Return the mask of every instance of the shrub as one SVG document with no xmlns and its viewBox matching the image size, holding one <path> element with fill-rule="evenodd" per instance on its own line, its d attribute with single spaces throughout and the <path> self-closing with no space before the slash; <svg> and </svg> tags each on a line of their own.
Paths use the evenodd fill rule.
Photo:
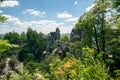
<svg viewBox="0 0 120 80">
<path fill-rule="evenodd" d="M 89 48 L 83 48 L 82 51 L 84 55 L 83 58 L 75 59 L 77 58 L 72 57 L 68 56 L 70 57 L 66 57 L 63 61 L 60 62 L 59 60 L 59 66 L 58 64 L 55 68 L 55 66 L 50 66 L 52 67 L 51 69 L 52 77 L 54 74 L 55 79 L 58 80 L 74 80 L 72 79 L 77 80 L 106 80 L 110 78 L 109 74 L 108 73 L 108 69 L 105 64 L 104 61 L 96 58 L 95 60 L 94 55 L 94 50 L 93 50 Z M 55 63 L 51 65 L 56 65 L 56 63 Z"/>
</svg>

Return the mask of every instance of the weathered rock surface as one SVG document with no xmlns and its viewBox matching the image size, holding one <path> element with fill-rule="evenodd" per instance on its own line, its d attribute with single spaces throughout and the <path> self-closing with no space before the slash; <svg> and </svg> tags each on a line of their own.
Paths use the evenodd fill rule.
<svg viewBox="0 0 120 80">
<path fill-rule="evenodd" d="M 60 31 L 58 27 L 55 32 L 50 32 L 48 35 L 48 39 L 47 37 L 46 44 L 47 44 L 46 47 L 46 52 L 51 52 L 52 50 L 52 45 L 54 41 L 56 41 L 60 40 Z"/>
<path fill-rule="evenodd" d="M 68 52 L 72 52 L 70 50 L 70 43 L 68 42 L 57 42 L 56 47 L 57 51 L 55 52 L 62 58 L 66 57 L 66 53 Z"/>
<path fill-rule="evenodd" d="M 44 56 L 47 54 L 52 53 L 53 50 L 56 49 L 56 52 L 55 53 L 57 54 L 62 58 L 66 57 L 66 53 L 68 52 L 73 53 L 70 48 L 70 43 L 72 42 L 81 41 L 81 40 L 84 36 L 84 31 L 79 29 L 75 29 L 73 28 L 71 33 L 70 36 L 70 42 L 65 42 L 60 40 L 60 31 L 57 27 L 56 32 L 50 32 L 48 35 L 48 37 L 46 41 L 46 49 L 43 53 L 43 57 Z M 54 49 L 53 47 L 54 44 Z"/>
<path fill-rule="evenodd" d="M 0 78 L 5 77 L 5 76 L 8 77 L 12 74 L 14 73 L 18 73 L 22 68 L 23 70 L 23 63 L 16 63 L 12 61 L 11 62 L 11 58 L 7 58 L 5 62 L 5 67 L 4 65 L 3 69 L 0 74 Z"/>
<path fill-rule="evenodd" d="M 71 33 L 70 36 L 70 41 L 73 42 L 80 41 L 84 36 L 84 31 L 79 29 L 75 29 L 73 28 Z"/>
</svg>

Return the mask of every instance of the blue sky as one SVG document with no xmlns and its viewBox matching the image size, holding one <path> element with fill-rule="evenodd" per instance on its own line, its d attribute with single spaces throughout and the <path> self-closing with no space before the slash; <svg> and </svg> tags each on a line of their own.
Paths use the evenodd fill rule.
<svg viewBox="0 0 120 80">
<path fill-rule="evenodd" d="M 79 17 L 86 12 L 90 10 L 90 9 L 93 5 L 93 1 L 95 0 L 7 0 L 5 1 L 0 3 L 0 14 L 1 14 L 8 18 L 7 22 L 5 23 L 0 23 L 0 34 L 3 34 L 11 31 L 15 31 L 19 33 L 23 32 L 24 31 L 26 32 L 28 27 L 32 28 L 33 29 L 39 31 L 37 32 L 42 32 L 46 34 L 50 32 L 55 30 L 58 26 L 60 29 L 62 34 L 66 33 L 70 33 L 72 28 L 73 28 Z"/>
</svg>

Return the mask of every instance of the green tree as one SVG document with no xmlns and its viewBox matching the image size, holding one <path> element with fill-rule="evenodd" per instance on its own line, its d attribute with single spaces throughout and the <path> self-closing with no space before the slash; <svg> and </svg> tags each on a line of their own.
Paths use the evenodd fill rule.
<svg viewBox="0 0 120 80">
<path fill-rule="evenodd" d="M 2 23 L 6 21 L 7 19 L 4 15 L 3 17 L 0 13 L 0 22 L 2 22 Z"/>
<path fill-rule="evenodd" d="M 31 51 L 34 55 L 35 59 L 40 60 L 41 60 L 43 51 L 45 50 L 45 37 L 43 33 L 39 33 L 39 34 L 35 31 L 30 28 L 28 28 L 27 35 L 27 40 L 29 47 Z"/>
<path fill-rule="evenodd" d="M 105 80 L 110 79 L 110 77 L 108 73 L 108 70 L 103 60 L 96 58 L 94 58 L 94 50 L 91 49 L 87 47 L 88 48 L 82 48 L 82 52 L 84 53 L 84 57 L 82 58 L 77 59 L 72 56 L 68 56 L 61 61 L 57 60 L 54 61 L 56 61 L 55 63 L 51 63 L 50 65 L 51 73 L 53 73 L 49 75 L 53 76 L 55 77 L 51 79 L 58 80 L 74 80 L 72 79 L 79 80 Z M 58 63 L 60 64 L 57 64 Z"/>
<path fill-rule="evenodd" d="M 85 33 L 84 32 L 84 37 L 82 41 L 84 41 L 81 43 L 85 43 L 83 44 L 92 48 L 95 48 L 97 53 L 101 53 L 99 52 L 102 51 L 106 52 L 106 37 L 107 33 L 106 35 L 107 28 L 106 30 L 107 26 L 107 21 L 105 20 L 107 12 L 108 12 L 107 7 L 108 9 L 109 1 L 107 0 L 96 0 L 94 4 L 94 6 L 90 11 L 86 13 L 82 16 L 80 17 L 78 22 L 75 27 L 79 29 L 82 29 Z"/>
<path fill-rule="evenodd" d="M 27 37 L 26 38 L 26 33 L 24 32 L 22 32 L 20 36 L 21 36 L 21 40 L 24 41 L 26 41 Z"/>
<path fill-rule="evenodd" d="M 0 13 L 0 22 L 2 22 L 2 23 L 6 21 L 7 19 L 4 15 L 3 17 Z M 0 0 L 0 3 L 4 1 L 5 0 Z"/>
<path fill-rule="evenodd" d="M 116 8 L 120 13 L 120 0 L 112 0 L 113 4 L 113 8 Z"/>
<path fill-rule="evenodd" d="M 0 0 L 0 2 L 6 1 L 4 0 Z"/>
<path fill-rule="evenodd" d="M 34 30 L 33 30 L 30 28 L 28 28 L 27 33 L 27 41 L 31 49 L 33 49 L 31 48 L 35 45 L 37 37 L 38 37 L 38 33 Z"/>
<path fill-rule="evenodd" d="M 46 43 L 44 34 L 40 32 L 38 35 L 38 38 L 36 39 L 36 43 L 38 46 L 38 54 L 36 54 L 36 58 L 40 60 L 43 58 L 42 54 L 43 56 L 43 51 L 44 51 L 46 47 Z"/>
<path fill-rule="evenodd" d="M 72 51 L 73 55 L 74 53 L 75 58 L 77 58 L 77 59 L 81 57 L 82 57 L 82 47 L 85 45 L 82 45 L 81 41 L 76 41 L 78 42 L 70 43 L 70 47 Z"/>
<path fill-rule="evenodd" d="M 66 34 L 65 34 L 61 37 L 61 41 L 68 42 L 70 41 L 70 39 L 68 35 Z"/>
<path fill-rule="evenodd" d="M 0 38 L 0 53 L 2 53 L 2 52 L 15 46 L 15 45 L 10 44 L 7 40 L 1 40 Z"/>
<path fill-rule="evenodd" d="M 119 51 L 120 50 L 119 45 L 120 41 L 119 43 L 120 27 L 119 6 L 120 6 L 119 3 L 120 1 L 118 0 L 97 0 L 94 2 L 94 6 L 91 10 L 80 17 L 77 24 L 75 26 L 76 29 L 79 29 L 84 31 L 85 32 L 84 35 L 83 39 L 79 42 L 81 42 L 80 46 L 84 46 L 82 47 L 89 46 L 91 49 L 92 47 L 95 51 L 95 52 L 99 54 L 101 51 L 105 53 L 103 57 L 104 61 L 106 61 L 110 67 L 111 68 L 109 69 L 113 71 L 111 72 L 112 74 L 115 69 L 119 69 L 120 66 L 118 65 L 120 60 L 119 55 L 120 54 Z M 111 58 L 109 57 L 110 55 L 112 56 Z M 109 62 L 112 61 L 112 63 Z M 97 55 L 96 53 L 95 55 Z M 114 62 L 116 63 L 113 63 Z"/>
<path fill-rule="evenodd" d="M 6 33 L 4 36 L 4 39 L 9 41 L 10 43 L 15 44 L 20 44 L 20 35 L 16 32 L 13 31 L 13 32 Z"/>
</svg>

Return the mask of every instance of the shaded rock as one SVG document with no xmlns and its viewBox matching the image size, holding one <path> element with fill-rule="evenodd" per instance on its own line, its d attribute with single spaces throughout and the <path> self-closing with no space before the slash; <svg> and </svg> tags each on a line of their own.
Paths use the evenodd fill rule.
<svg viewBox="0 0 120 80">
<path fill-rule="evenodd" d="M 79 29 L 75 29 L 73 28 L 71 33 L 70 36 L 70 41 L 73 42 L 80 41 L 84 36 L 84 31 Z"/>
<path fill-rule="evenodd" d="M 46 41 L 46 52 L 52 52 L 52 45 L 54 41 L 56 41 L 60 40 L 60 31 L 58 27 L 55 32 L 50 32 L 48 35 L 48 37 Z"/>
<path fill-rule="evenodd" d="M 56 49 L 57 49 L 56 53 L 62 58 L 66 57 L 66 53 L 69 52 L 71 52 L 70 47 L 70 43 L 68 42 L 57 42 L 57 46 Z"/>
<path fill-rule="evenodd" d="M 19 71 L 22 70 L 24 66 L 23 67 L 23 63 L 20 63 L 16 65 L 14 69 L 17 73 L 21 72 Z"/>
<path fill-rule="evenodd" d="M 9 75 L 9 72 L 11 68 L 9 66 L 10 57 L 9 59 L 8 57 L 5 63 L 6 64 L 4 69 L 3 70 L 3 74 L 5 75 Z"/>
<path fill-rule="evenodd" d="M 18 61 L 17 64 L 15 60 L 14 62 L 11 58 L 7 58 L 5 62 L 5 65 L 2 71 L 1 70 L 2 74 L 1 73 L 0 77 L 6 76 L 8 79 L 10 76 L 11 75 L 14 73 L 18 73 L 22 68 L 23 70 L 23 63 L 19 63 Z"/>
<path fill-rule="evenodd" d="M 55 39 L 56 40 L 60 40 L 60 32 L 59 28 L 56 28 Z"/>
</svg>

